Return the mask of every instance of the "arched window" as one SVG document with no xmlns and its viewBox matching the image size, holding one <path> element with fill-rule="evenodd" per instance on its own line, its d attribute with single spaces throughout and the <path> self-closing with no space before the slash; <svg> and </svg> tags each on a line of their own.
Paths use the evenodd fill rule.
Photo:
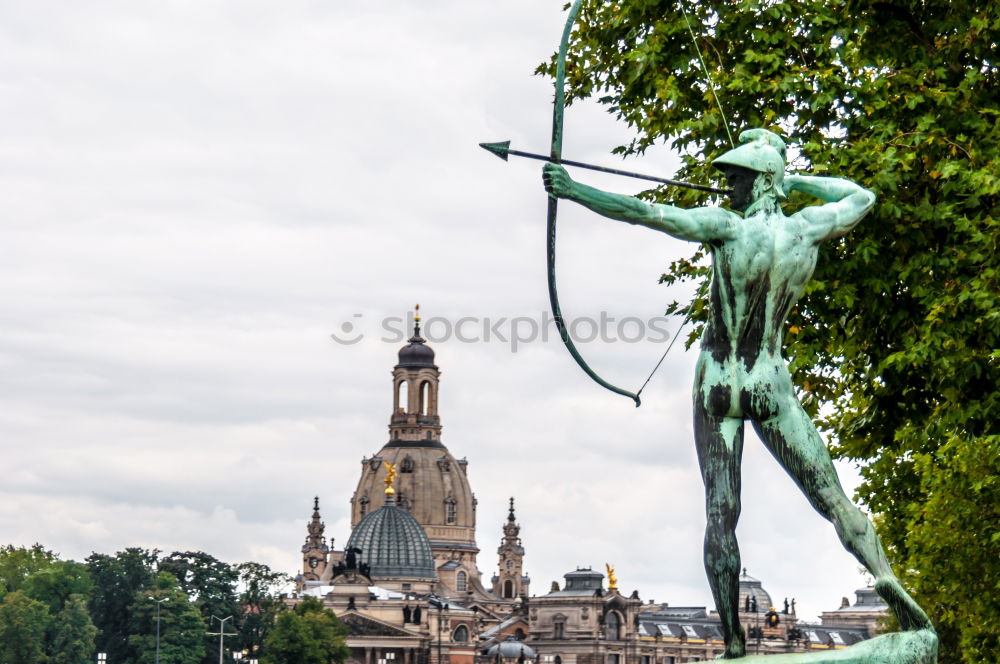
<svg viewBox="0 0 1000 664">
<path fill-rule="evenodd" d="M 506 580 L 503 585 L 503 598 L 514 598 L 514 588 L 512 580 Z"/>
<path fill-rule="evenodd" d="M 608 640 L 620 640 L 620 619 L 617 613 L 611 610 L 605 617 L 605 638 Z"/>
<path fill-rule="evenodd" d="M 467 626 L 463 624 L 458 626 L 455 630 L 452 637 L 452 641 L 464 643 L 469 641 L 469 631 Z"/>
<path fill-rule="evenodd" d="M 366 495 L 361 498 L 360 503 L 360 512 L 359 516 L 363 517 L 367 514 L 369 503 L 369 499 L 367 495 Z"/>
<path fill-rule="evenodd" d="M 399 465 L 399 469 L 400 473 L 413 473 L 415 469 L 415 463 L 411 456 L 407 455 L 402 461 Z"/>
<path fill-rule="evenodd" d="M 460 570 L 456 576 L 456 590 L 462 592 L 467 591 L 467 573 Z"/>
<path fill-rule="evenodd" d="M 452 525 L 457 522 L 457 501 L 452 497 L 450 497 L 445 500 L 446 514 L 446 524 Z"/>
<path fill-rule="evenodd" d="M 397 384 L 396 406 L 397 410 L 408 411 L 408 390 L 407 381 L 403 380 Z"/>
<path fill-rule="evenodd" d="M 429 405 L 429 381 L 425 381 L 421 383 L 419 391 L 419 413 L 425 415 L 428 413 Z"/>
</svg>

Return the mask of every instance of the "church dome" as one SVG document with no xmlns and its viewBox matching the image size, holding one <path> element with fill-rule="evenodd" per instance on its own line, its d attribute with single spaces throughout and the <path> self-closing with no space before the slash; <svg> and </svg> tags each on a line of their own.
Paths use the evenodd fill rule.
<svg viewBox="0 0 1000 664">
<path fill-rule="evenodd" d="M 772 599 L 768 592 L 762 586 L 761 581 L 747 574 L 745 568 L 739 578 L 739 606 L 740 610 L 744 610 L 746 605 L 747 598 L 755 598 L 757 602 L 758 611 L 765 614 L 773 605 Z"/>
<path fill-rule="evenodd" d="M 510 636 L 505 640 L 493 645 L 486 651 L 486 655 L 490 658 L 496 659 L 498 651 L 501 659 L 518 659 L 523 657 L 525 659 L 535 659 L 537 655 L 535 650 L 521 641 L 516 640 L 514 636 Z"/>
<path fill-rule="evenodd" d="M 435 368 L 435 353 L 433 349 L 426 345 L 426 340 L 419 336 L 419 327 L 417 333 L 408 340 L 408 344 L 399 350 L 397 367 L 413 368 L 422 367 L 428 367 Z"/>
<path fill-rule="evenodd" d="M 392 496 L 387 496 L 385 505 L 369 513 L 360 521 L 348 540 L 345 550 L 359 548 L 358 561 L 369 565 L 372 577 L 436 578 L 435 567 L 430 544 L 423 529 L 409 512 L 395 505 Z"/>
</svg>

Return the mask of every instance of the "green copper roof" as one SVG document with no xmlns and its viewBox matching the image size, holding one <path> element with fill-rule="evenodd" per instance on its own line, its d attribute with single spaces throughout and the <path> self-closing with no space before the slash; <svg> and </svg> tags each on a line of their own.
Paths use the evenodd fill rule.
<svg viewBox="0 0 1000 664">
<path fill-rule="evenodd" d="M 421 526 L 409 512 L 395 505 L 391 496 L 387 496 L 387 504 L 365 516 L 353 531 L 345 548 L 356 547 L 360 549 L 358 561 L 369 565 L 372 577 L 403 577 L 436 578 L 434 563 L 429 542 Z"/>
</svg>

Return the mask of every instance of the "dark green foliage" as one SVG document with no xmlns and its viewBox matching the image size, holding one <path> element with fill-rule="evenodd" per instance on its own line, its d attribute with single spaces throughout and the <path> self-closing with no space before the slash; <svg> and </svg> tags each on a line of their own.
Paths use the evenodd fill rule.
<svg viewBox="0 0 1000 664">
<path fill-rule="evenodd" d="M 261 664 L 343 664 L 350 652 L 346 644 L 347 630 L 340 623 L 332 611 L 325 609 L 319 599 L 308 597 L 301 602 L 293 609 L 279 612 L 274 626 L 265 642 Z"/>
<path fill-rule="evenodd" d="M 270 630 L 274 626 L 277 614 L 284 606 L 280 598 L 280 592 L 291 580 L 288 575 L 271 570 L 267 565 L 247 561 L 237 566 L 239 577 L 239 584 L 242 590 L 239 600 L 241 606 L 242 618 L 239 624 L 238 648 L 252 653 L 260 651 Z"/>
<path fill-rule="evenodd" d="M 233 620 L 227 622 L 227 630 L 232 631 L 242 623 L 242 615 L 236 595 L 236 586 L 239 576 L 237 569 L 204 552 L 189 552 L 175 552 L 160 560 L 159 567 L 160 572 L 169 572 L 178 580 L 181 590 L 185 592 L 202 615 L 206 628 L 205 632 L 217 631 L 218 621 L 213 622 L 212 617 L 225 618 L 232 615 Z M 217 661 L 217 637 L 211 637 L 206 634 L 206 652 L 203 664 L 212 664 Z"/>
<path fill-rule="evenodd" d="M 53 620 L 51 643 L 49 649 L 51 662 L 60 664 L 89 664 L 94 661 L 96 629 L 87 610 L 85 599 L 82 595 L 74 594 L 67 597 L 63 607 Z"/>
<path fill-rule="evenodd" d="M 159 657 L 161 664 L 199 664 L 205 656 L 206 625 L 199 611 L 190 601 L 188 596 L 180 587 L 175 577 L 168 572 L 160 572 L 156 579 L 155 589 L 148 589 L 137 592 L 130 607 L 131 622 L 128 641 L 135 654 L 134 663 L 155 661 L 157 625 L 157 605 L 154 600 L 165 600 L 159 606 Z"/>
<path fill-rule="evenodd" d="M 86 559 L 87 564 L 94 586 L 88 605 L 91 617 L 99 631 L 97 639 L 97 650 L 107 653 L 109 662 L 128 664 L 136 661 L 133 648 L 128 639 L 134 621 L 131 611 L 137 594 L 152 588 L 154 579 L 154 570 L 157 559 L 157 552 L 136 548 L 129 548 L 112 556 L 94 553 Z"/>
<path fill-rule="evenodd" d="M 85 598 L 89 595 L 93 587 L 93 583 L 86 565 L 75 561 L 54 561 L 48 566 L 30 575 L 23 583 L 22 590 L 28 596 L 46 604 L 50 613 L 54 615 L 61 611 L 71 595 L 79 595 Z"/>
<path fill-rule="evenodd" d="M 684 5 L 733 132 L 760 125 L 782 133 L 790 144 L 791 170 L 846 177 L 877 193 L 876 209 L 846 238 L 823 246 L 817 269 L 789 323 L 787 353 L 803 402 L 829 434 L 835 454 L 864 462 L 861 496 L 873 514 L 897 570 L 933 618 L 941 636 L 941 664 L 1000 661 L 1000 482 L 1000 156 L 1000 3 L 933 0 L 918 2 L 712 0 Z M 664 142 L 685 156 L 679 178 L 702 183 L 716 177 L 707 161 L 729 147 L 725 123 L 707 85 L 679 4 L 662 0 L 587 1 L 572 44 L 567 73 L 574 97 L 594 96 L 636 131 L 636 139 L 616 152 L 638 153 Z M 701 254 L 672 264 L 663 281 L 702 277 L 705 263 Z M 710 202 L 705 195 L 689 191 L 649 191 L 649 198 L 688 206 Z M 667 307 L 704 322 L 705 301 Z M 796 193 L 786 207 L 787 214 L 812 201 Z"/>
<path fill-rule="evenodd" d="M 22 546 L 18 547 L 9 544 L 0 548 L 0 598 L 7 593 L 18 590 L 29 576 L 51 565 L 57 558 L 55 554 L 36 543 L 28 548 Z"/>
<path fill-rule="evenodd" d="M 42 664 L 48 661 L 45 652 L 45 638 L 50 619 L 45 605 L 28 597 L 18 590 L 7 594 L 0 603 L 0 664 Z"/>
</svg>

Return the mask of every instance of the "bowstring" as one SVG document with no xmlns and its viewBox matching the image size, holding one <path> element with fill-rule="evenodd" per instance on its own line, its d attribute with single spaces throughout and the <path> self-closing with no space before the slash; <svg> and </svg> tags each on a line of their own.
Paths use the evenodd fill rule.
<svg viewBox="0 0 1000 664">
<path fill-rule="evenodd" d="M 704 61 L 697 39 L 687 15 L 683 1 L 680 1 L 679 4 L 700 64 L 705 75 L 710 90 L 722 117 L 726 132 L 732 147 L 735 147 L 735 143 L 729 128 L 729 123 L 715 89 L 715 85 Z"/>
<path fill-rule="evenodd" d="M 716 92 L 714 82 L 708 70 L 704 60 L 694 32 L 688 17 L 683 1 L 681 0 L 679 4 L 690 36 L 694 45 L 699 62 L 706 77 L 706 81 L 722 117 L 725 130 L 731 146 L 735 148 L 735 142 L 730 131 L 729 122 Z M 649 383 L 674 345 L 684 327 L 691 320 L 688 314 L 681 323 L 668 346 L 641 387 L 636 393 L 637 399 Z"/>
<path fill-rule="evenodd" d="M 668 346 L 655 366 L 641 387 L 636 393 L 637 399 L 641 394 L 663 362 L 680 335 L 680 334 L 684 327 L 690 320 L 690 315 L 687 315 L 681 323 Z"/>
</svg>

